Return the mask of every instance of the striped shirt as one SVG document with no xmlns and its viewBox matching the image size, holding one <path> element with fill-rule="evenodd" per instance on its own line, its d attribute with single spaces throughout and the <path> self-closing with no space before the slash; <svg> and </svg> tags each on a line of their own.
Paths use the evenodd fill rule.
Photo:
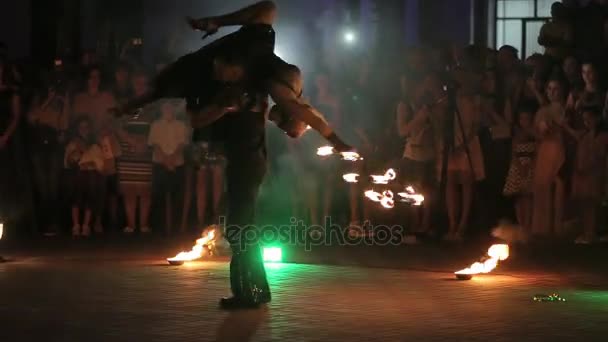
<svg viewBox="0 0 608 342">
<path fill-rule="evenodd" d="M 148 146 L 147 142 L 150 129 L 150 121 L 146 119 L 146 114 L 141 117 L 136 119 L 131 119 L 123 124 L 123 129 L 127 132 L 129 136 L 137 141 L 137 146 L 132 146 L 126 141 L 120 141 L 121 154 L 117 161 L 117 166 L 119 181 L 122 184 L 150 184 L 152 180 L 152 149 Z"/>
</svg>

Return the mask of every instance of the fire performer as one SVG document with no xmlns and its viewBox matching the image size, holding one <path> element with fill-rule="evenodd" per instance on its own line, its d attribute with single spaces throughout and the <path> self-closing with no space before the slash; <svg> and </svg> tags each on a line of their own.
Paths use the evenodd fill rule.
<svg viewBox="0 0 608 342">
<path fill-rule="evenodd" d="M 159 76 L 154 90 L 145 96 L 118 109 L 118 113 L 128 113 L 144 104 L 162 97 L 179 97 L 186 98 L 196 141 L 201 131 L 211 132 L 212 140 L 221 141 L 224 145 L 227 162 L 226 173 L 229 217 L 226 227 L 226 238 L 230 244 L 233 254 L 230 267 L 230 280 L 233 297 L 221 299 L 220 303 L 223 308 L 232 309 L 256 307 L 272 300 L 259 245 L 256 239 L 245 241 L 244 237 L 257 236 L 256 231 L 252 233 L 257 195 L 266 171 L 265 123 L 268 118 L 293 138 L 301 136 L 309 124 L 331 143 L 338 152 L 353 150 L 337 136 L 320 113 L 302 100 L 302 80 L 300 71 L 296 66 L 286 63 L 274 54 L 274 31 L 271 27 L 277 11 L 273 3 L 265 1 L 228 15 L 189 21 L 191 26 L 208 34 L 216 32 L 219 27 L 231 25 L 242 25 L 240 30 L 222 38 L 192 54 L 182 57 Z M 268 114 L 268 93 L 276 104 Z"/>
<path fill-rule="evenodd" d="M 317 131 L 334 146 L 337 152 L 348 151 L 352 149 L 337 136 L 322 114 L 303 100 L 300 92 L 295 91 L 291 85 L 275 75 L 291 68 L 292 85 L 302 83 L 300 71 L 296 66 L 290 65 L 274 54 L 275 32 L 272 26 L 276 16 L 276 7 L 272 1 L 262 1 L 227 15 L 197 19 L 188 18 L 188 23 L 193 29 L 206 32 L 206 36 L 216 33 L 220 27 L 241 25 L 240 29 L 213 42 L 190 54 L 184 56 L 164 69 L 156 79 L 154 85 L 148 93 L 112 111 L 118 115 L 130 113 L 146 104 L 164 97 L 171 98 L 186 98 L 190 105 L 195 104 L 200 108 L 211 103 L 226 108 L 227 102 L 235 101 L 247 90 L 245 84 L 264 84 L 265 90 L 277 105 L 271 112 L 270 119 L 292 137 L 300 137 L 308 126 Z M 220 56 L 234 55 L 236 53 L 244 62 L 244 68 L 236 68 Z M 222 79 L 217 75 L 224 71 L 226 77 Z M 242 69 L 249 71 L 246 80 Z M 220 111 L 215 111 L 215 116 L 221 116 Z"/>
</svg>

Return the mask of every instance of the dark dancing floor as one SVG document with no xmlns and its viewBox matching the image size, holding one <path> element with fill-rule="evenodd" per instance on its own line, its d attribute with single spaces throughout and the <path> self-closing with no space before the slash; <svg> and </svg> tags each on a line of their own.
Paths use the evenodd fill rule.
<svg viewBox="0 0 608 342">
<path fill-rule="evenodd" d="M 608 335 L 608 273 L 605 266 L 608 249 L 603 246 L 572 248 L 559 257 L 545 246 L 533 252 L 514 250 L 512 258 L 501 265 L 496 273 L 477 277 L 470 281 L 456 281 L 451 273 L 457 265 L 469 264 L 488 247 L 477 243 L 457 247 L 436 245 L 430 246 L 367 248 L 322 248 L 308 252 L 286 249 L 287 259 L 306 263 L 267 264 L 274 299 L 267 309 L 229 313 L 219 310 L 216 302 L 228 291 L 228 263 L 222 257 L 177 267 L 167 266 L 163 259 L 183 246 L 185 242 L 135 241 L 70 242 L 61 240 L 24 246 L 17 243 L 4 248 L 3 254 L 15 260 L 0 265 L 0 341 L 334 341 L 474 341 L 603 341 Z M 532 298 L 536 293 L 548 294 L 558 292 L 567 302 L 534 302 Z"/>
</svg>

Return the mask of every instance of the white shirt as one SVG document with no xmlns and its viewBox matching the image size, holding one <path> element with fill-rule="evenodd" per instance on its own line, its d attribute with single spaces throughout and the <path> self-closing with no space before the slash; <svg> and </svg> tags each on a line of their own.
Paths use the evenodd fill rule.
<svg viewBox="0 0 608 342">
<path fill-rule="evenodd" d="M 169 121 L 161 118 L 152 123 L 148 140 L 148 144 L 151 146 L 158 146 L 163 153 L 167 155 L 172 155 L 176 153 L 179 146 L 183 146 L 187 145 L 190 133 L 188 127 L 184 122 L 177 120 Z M 161 158 L 155 153 L 153 157 L 154 162 L 160 162 Z M 183 164 L 183 153 L 178 158 Z"/>
</svg>

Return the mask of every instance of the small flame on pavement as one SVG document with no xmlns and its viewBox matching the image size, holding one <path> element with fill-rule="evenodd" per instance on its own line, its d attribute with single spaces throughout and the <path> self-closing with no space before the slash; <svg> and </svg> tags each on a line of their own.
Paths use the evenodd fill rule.
<svg viewBox="0 0 608 342">
<path fill-rule="evenodd" d="M 487 253 L 488 258 L 479 262 L 476 262 L 469 267 L 459 271 L 455 272 L 456 275 L 465 275 L 486 274 L 490 272 L 496 268 L 499 262 L 506 260 L 509 256 L 509 246 L 505 244 L 495 244 L 490 247 Z"/>
<path fill-rule="evenodd" d="M 185 252 L 181 252 L 174 257 L 166 259 L 168 262 L 191 261 L 199 259 L 206 253 L 205 249 L 210 249 L 214 245 L 215 241 L 216 234 L 215 229 L 212 229 L 202 237 L 197 240 L 191 251 Z"/>
<path fill-rule="evenodd" d="M 358 183 L 358 180 L 359 174 L 354 173 L 350 173 L 348 174 L 344 174 L 343 177 L 344 180 L 349 183 Z"/>
<path fill-rule="evenodd" d="M 395 170 L 391 168 L 392 169 L 388 169 L 384 175 L 371 175 L 372 181 L 375 184 L 387 184 L 391 181 L 395 179 L 396 179 L 396 174 Z"/>
</svg>

